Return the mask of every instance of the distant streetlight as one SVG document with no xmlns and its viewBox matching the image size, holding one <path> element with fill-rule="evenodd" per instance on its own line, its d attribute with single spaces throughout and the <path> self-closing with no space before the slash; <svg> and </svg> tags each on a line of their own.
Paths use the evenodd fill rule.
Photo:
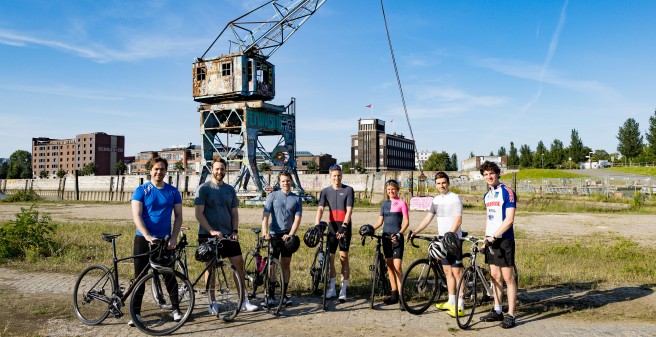
<svg viewBox="0 0 656 337">
<path fill-rule="evenodd" d="M 589 168 L 592 169 L 592 164 L 591 166 L 593 152 L 589 152 Z"/>
<path fill-rule="evenodd" d="M 542 164 L 542 170 L 544 167 L 544 153 L 541 154 Z"/>
</svg>

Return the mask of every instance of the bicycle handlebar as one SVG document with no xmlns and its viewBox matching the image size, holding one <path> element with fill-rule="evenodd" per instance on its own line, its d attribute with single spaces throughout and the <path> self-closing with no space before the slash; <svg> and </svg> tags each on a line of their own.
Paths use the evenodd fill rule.
<svg viewBox="0 0 656 337">
<path fill-rule="evenodd" d="M 424 236 L 418 235 L 412 236 L 412 231 L 409 231 L 408 237 L 411 245 L 416 248 L 419 248 L 419 246 L 415 244 L 414 243 L 414 239 L 419 239 L 429 241 L 434 241 L 438 239 L 438 237 L 434 236 Z"/>
</svg>

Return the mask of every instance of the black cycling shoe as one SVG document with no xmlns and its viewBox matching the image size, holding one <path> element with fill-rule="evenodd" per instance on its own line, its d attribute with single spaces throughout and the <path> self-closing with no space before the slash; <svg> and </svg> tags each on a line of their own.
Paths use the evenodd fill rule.
<svg viewBox="0 0 656 337">
<path fill-rule="evenodd" d="M 384 300 L 384 304 L 389 305 L 395 304 L 399 303 L 399 301 L 398 297 L 396 297 L 390 296 L 390 297 Z"/>
<path fill-rule="evenodd" d="M 503 318 L 502 322 L 500 324 L 501 327 L 505 329 L 511 328 L 516 326 L 515 317 L 512 316 L 508 314 L 506 314 Z"/>
<path fill-rule="evenodd" d="M 480 321 L 487 322 L 503 321 L 505 319 L 504 318 L 503 314 L 496 313 L 496 311 L 495 310 L 491 310 L 491 312 L 490 312 L 484 316 L 480 317 Z"/>
</svg>

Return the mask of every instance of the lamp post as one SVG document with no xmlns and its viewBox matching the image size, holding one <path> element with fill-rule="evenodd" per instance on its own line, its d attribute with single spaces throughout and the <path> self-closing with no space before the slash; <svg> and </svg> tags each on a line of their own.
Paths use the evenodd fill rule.
<svg viewBox="0 0 656 337">
<path fill-rule="evenodd" d="M 592 159 L 593 152 L 589 152 L 589 169 L 592 169 L 591 163 Z"/>
<path fill-rule="evenodd" d="M 544 153 L 541 154 L 542 164 L 542 169 L 544 169 Z"/>
</svg>

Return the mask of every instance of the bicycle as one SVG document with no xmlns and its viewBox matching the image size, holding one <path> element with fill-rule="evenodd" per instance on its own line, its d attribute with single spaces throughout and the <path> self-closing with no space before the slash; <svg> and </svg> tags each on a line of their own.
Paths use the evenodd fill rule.
<svg viewBox="0 0 656 337">
<path fill-rule="evenodd" d="M 134 307 L 135 296 L 132 296 L 130 303 L 130 313 L 134 324 L 139 330 L 152 335 L 163 335 L 171 333 L 181 327 L 190 316 L 195 300 L 191 284 L 184 275 L 170 268 L 155 267 L 151 264 L 139 274 L 126 290 L 119 284 L 118 263 L 127 260 L 158 253 L 165 249 L 167 239 L 159 241 L 159 248 L 153 249 L 147 253 L 118 258 L 116 250 L 116 239 L 122 234 L 102 234 L 100 238 L 112 244 L 113 264 L 112 268 L 97 264 L 87 267 L 80 273 L 76 281 L 73 292 L 73 304 L 75 315 L 86 325 L 96 325 L 102 322 L 111 314 L 117 319 L 124 315 L 121 308 L 125 305 L 125 301 L 135 289 L 144 286 L 144 292 L 153 291 L 159 295 L 144 294 L 139 313 L 135 312 Z M 168 283 L 167 292 L 171 290 L 173 279 L 178 285 L 178 292 L 182 291 L 184 296 L 178 296 L 179 303 L 178 307 L 183 316 L 177 322 L 172 316 L 171 307 L 167 308 L 160 307 L 157 302 L 150 299 L 165 296 L 161 284 Z"/>
<path fill-rule="evenodd" d="M 327 237 L 331 234 L 327 230 L 328 224 L 322 221 L 318 224 L 321 233 L 313 261 L 310 267 L 311 283 L 311 293 L 316 294 L 319 289 L 319 284 L 322 284 L 322 309 L 325 310 L 327 301 L 326 295 L 330 278 L 331 268 L 329 260 L 330 256 L 329 244 Z"/>
<path fill-rule="evenodd" d="M 245 260 L 245 284 L 248 291 L 247 295 L 250 300 L 256 298 L 257 290 L 259 286 L 264 286 L 264 291 L 263 306 L 265 306 L 269 312 L 275 315 L 279 313 L 283 305 L 284 298 L 282 294 L 284 282 L 281 264 L 278 259 L 273 257 L 273 249 L 270 239 L 267 244 L 267 257 L 261 256 L 260 250 L 264 248 L 264 238 L 260 238 L 261 229 L 253 228 L 250 230 L 257 235 L 255 247 L 247 252 Z"/>
<path fill-rule="evenodd" d="M 375 251 L 372 263 L 369 267 L 371 278 L 371 290 L 370 295 L 369 308 L 373 310 L 375 298 L 378 296 L 389 296 L 391 289 L 387 267 L 382 249 L 382 241 L 384 237 L 388 239 L 389 234 L 376 235 L 374 234 L 371 235 L 363 235 L 361 238 L 362 247 L 365 245 L 366 237 L 369 236 L 377 240 Z"/>
<path fill-rule="evenodd" d="M 227 238 L 219 239 L 215 237 L 207 239 L 206 244 L 211 247 L 207 261 L 200 261 L 208 263 L 205 267 L 199 274 L 191 285 L 194 293 L 198 293 L 207 300 L 202 304 L 209 309 L 213 301 L 212 296 L 217 304 L 219 310 L 215 315 L 227 322 L 234 320 L 241 309 L 241 305 L 244 299 L 244 288 L 235 266 L 219 258 L 218 251 L 221 246 L 221 241 L 231 240 Z M 175 266 L 187 279 L 189 275 L 189 267 L 187 257 L 187 247 L 195 247 L 189 245 L 184 231 L 189 229 L 189 227 L 182 227 L 180 240 L 176 248 L 177 252 Z M 206 272 L 210 272 L 202 292 L 197 290 L 197 285 L 200 280 L 204 278 Z M 169 307 L 171 302 L 164 297 L 159 297 L 158 302 L 161 307 Z M 216 286 L 208 280 L 216 279 Z"/>
<path fill-rule="evenodd" d="M 401 291 L 401 303 L 404 309 L 410 313 L 417 315 L 421 314 L 429 308 L 431 304 L 441 297 L 443 293 L 447 291 L 446 282 L 446 277 L 442 266 L 440 262 L 432 258 L 427 253 L 427 257 L 418 259 L 411 264 L 406 270 L 402 278 Z M 418 248 L 420 247 L 414 243 L 415 239 L 425 240 L 430 242 L 438 240 L 438 237 L 432 236 L 422 236 L 418 235 L 412 236 L 411 230 L 408 235 L 410 238 L 410 242 L 413 247 Z"/>
<path fill-rule="evenodd" d="M 483 250 L 478 248 L 478 243 L 485 243 L 485 241 L 474 237 L 464 239 L 472 243 L 472 248 L 471 253 L 463 254 L 471 257 L 470 265 L 463 271 L 463 274 L 457 285 L 456 307 L 462 307 L 464 311 L 464 316 L 455 315 L 458 325 L 461 329 L 466 329 L 469 325 L 478 307 L 482 308 L 481 312 L 489 312 L 494 302 L 493 290 L 490 278 L 490 274 L 489 270 L 480 265 L 477 256 L 483 253 Z M 513 271 L 516 284 L 518 280 L 518 276 L 516 266 L 514 266 Z"/>
</svg>

